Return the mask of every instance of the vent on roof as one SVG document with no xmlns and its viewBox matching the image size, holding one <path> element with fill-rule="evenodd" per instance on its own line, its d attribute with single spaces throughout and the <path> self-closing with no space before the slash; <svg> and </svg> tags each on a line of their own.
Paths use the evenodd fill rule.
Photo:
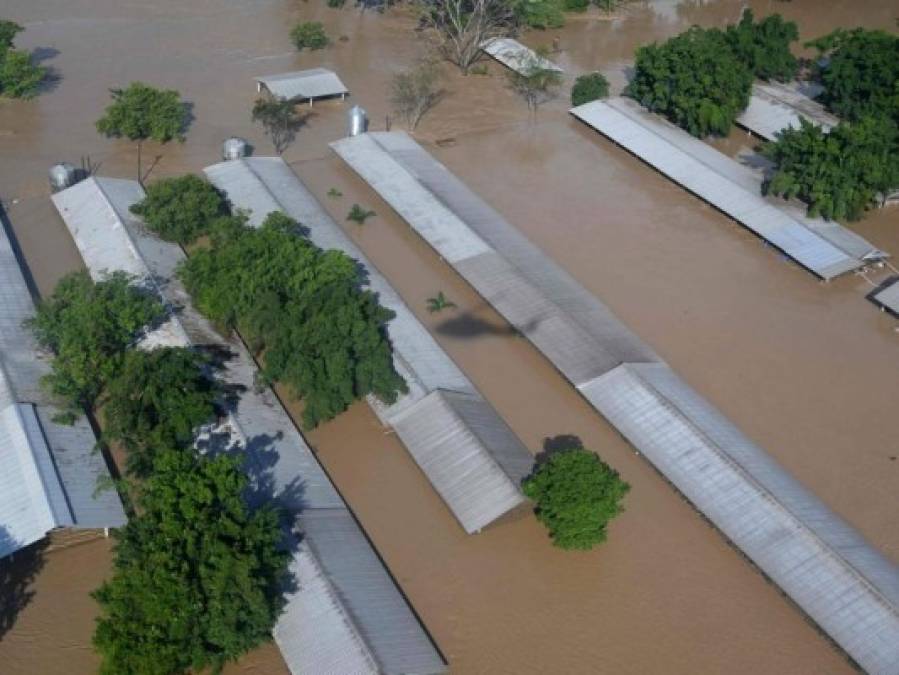
<svg viewBox="0 0 899 675">
<path fill-rule="evenodd" d="M 249 154 L 249 146 L 246 140 L 238 137 L 232 137 L 225 140 L 223 144 L 222 156 L 225 161 L 239 159 L 245 157 Z"/>
<path fill-rule="evenodd" d="M 77 182 L 77 173 L 75 167 L 71 164 L 66 162 L 62 162 L 52 166 L 49 171 L 49 182 L 53 192 L 57 192 L 67 188 L 73 185 Z"/>
</svg>

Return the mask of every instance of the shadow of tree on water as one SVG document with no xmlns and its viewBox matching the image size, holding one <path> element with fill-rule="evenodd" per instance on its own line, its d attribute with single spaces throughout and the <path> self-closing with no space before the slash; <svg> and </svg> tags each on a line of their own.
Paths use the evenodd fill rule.
<svg viewBox="0 0 899 675">
<path fill-rule="evenodd" d="M 45 553 L 48 543 L 46 538 L 0 559 L 0 641 L 15 624 L 19 614 L 31 601 L 35 594 L 33 584 L 37 576 L 45 564 Z M 16 541 L 4 526 L 0 524 L 0 550 L 7 550 L 15 547 Z"/>
</svg>

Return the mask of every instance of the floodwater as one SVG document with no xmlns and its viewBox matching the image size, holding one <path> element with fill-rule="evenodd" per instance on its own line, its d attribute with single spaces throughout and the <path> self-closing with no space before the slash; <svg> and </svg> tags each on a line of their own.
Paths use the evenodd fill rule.
<svg viewBox="0 0 899 675">
<path fill-rule="evenodd" d="M 137 79 L 178 89 L 192 102 L 195 119 L 185 143 L 147 149 L 155 177 L 198 169 L 217 160 L 221 139 L 238 133 L 267 155 L 271 146 L 249 119 L 254 75 L 322 65 L 336 69 L 354 94 L 349 101 L 318 104 L 286 157 L 340 222 L 354 200 L 378 212 L 363 227 L 347 226 L 355 239 L 528 446 L 537 452 L 546 436 L 574 434 L 621 472 L 633 487 L 605 545 L 590 553 L 558 552 L 530 516 L 502 523 L 477 536 L 466 536 L 398 442 L 362 403 L 307 437 L 456 672 L 838 673 L 850 670 L 848 663 L 624 442 L 524 340 L 520 338 L 329 151 L 326 143 L 342 136 L 349 102 L 367 107 L 375 130 L 385 128 L 389 75 L 425 53 L 411 17 L 272 0 L 152 0 L 138 4 L 109 0 L 6 0 L 4 14 L 28 27 L 19 44 L 37 49 L 61 75 L 50 91 L 33 102 L 0 102 L 0 196 L 41 293 L 48 292 L 60 275 L 81 265 L 77 252 L 47 199 L 46 170 L 52 162 L 89 156 L 102 175 L 132 177 L 136 166 L 130 143 L 99 138 L 92 125 L 107 101 L 107 89 Z M 895 561 L 899 558 L 899 463 L 896 368 L 899 340 L 893 321 L 864 300 L 866 282 L 853 276 L 825 286 L 565 113 L 564 99 L 545 105 L 534 120 L 506 88 L 499 67 L 490 63 L 487 76 L 459 77 L 448 72 L 446 97 L 423 121 L 419 135 L 437 156 L 608 304 L 704 395 Z M 97 667 L 89 643 L 95 607 L 88 594 L 110 569 L 109 544 L 101 541 L 49 553 L 33 585 L 36 594 L 0 642 L 3 673 L 88 673 Z M 738 18 L 742 2 L 636 2 L 618 19 L 591 13 L 560 31 L 528 33 L 525 42 L 550 45 L 556 35 L 564 52 L 554 57 L 572 71 L 621 68 L 638 44 L 678 32 L 693 22 L 714 26 Z M 841 25 L 893 26 L 895 12 L 883 2 L 793 2 L 750 2 L 758 14 L 777 10 L 799 21 L 803 40 Z M 323 52 L 296 55 L 285 34 L 299 18 L 322 20 L 332 36 L 348 36 Z M 855 228 L 885 250 L 899 252 L 899 211 L 877 213 Z M 285 673 L 276 649 L 268 645 L 228 669 L 234 673 Z M 440 289 L 458 305 L 454 312 L 428 316 L 423 302 Z M 325 197 L 330 186 L 345 193 L 341 200 Z"/>
</svg>

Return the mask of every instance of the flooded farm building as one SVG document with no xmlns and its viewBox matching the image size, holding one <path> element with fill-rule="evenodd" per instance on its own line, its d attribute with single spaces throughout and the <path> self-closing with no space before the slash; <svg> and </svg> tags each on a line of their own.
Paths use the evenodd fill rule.
<svg viewBox="0 0 899 675">
<path fill-rule="evenodd" d="M 274 499 L 295 515 L 300 542 L 293 541 L 293 557 L 290 567 L 297 587 L 288 592 L 284 610 L 273 632 L 285 660 L 293 672 L 443 673 L 445 664 L 350 512 L 272 391 L 255 386 L 256 365 L 239 340 L 222 338 L 193 308 L 173 270 L 185 255 L 177 245 L 164 242 L 145 232 L 128 210 L 144 193 L 135 181 L 91 177 L 53 196 L 55 204 L 94 278 L 101 278 L 108 271 L 123 270 L 154 286 L 168 305 L 179 310 L 170 320 L 162 343 L 174 346 L 218 346 L 233 354 L 225 368 L 223 379 L 244 389 L 232 414 L 225 446 L 235 445 L 247 453 L 247 468 L 259 499 Z M 316 625 L 314 650 L 298 627 L 312 620 Z"/>
<path fill-rule="evenodd" d="M 544 353 L 579 391 L 708 518 L 863 667 L 873 672 L 888 672 L 899 659 L 899 576 L 891 563 L 684 382 L 604 306 L 404 133 L 369 133 L 333 143 L 334 150 L 400 214 L 464 279 Z"/>
</svg>

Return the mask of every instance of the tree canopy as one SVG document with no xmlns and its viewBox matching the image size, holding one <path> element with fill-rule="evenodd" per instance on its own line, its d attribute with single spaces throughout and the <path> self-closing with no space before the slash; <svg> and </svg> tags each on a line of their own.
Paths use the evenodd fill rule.
<svg viewBox="0 0 899 675">
<path fill-rule="evenodd" d="M 178 270 L 198 309 L 221 326 L 238 329 L 253 351 L 264 352 L 263 374 L 269 381 L 283 381 L 304 403 L 303 422 L 308 429 L 337 415 L 356 400 L 370 393 L 391 404 L 407 387 L 395 370 L 385 325 L 394 314 L 380 305 L 374 292 L 362 290 L 358 262 L 337 250 L 320 250 L 305 237 L 297 223 L 280 212 L 274 212 L 259 229 L 248 228 L 237 219 L 221 223 L 213 233 L 211 247 L 194 253 Z"/>
<path fill-rule="evenodd" d="M 809 216 L 822 216 L 826 218 L 856 220 L 875 203 L 878 194 L 886 194 L 899 187 L 899 133 L 895 124 L 885 118 L 867 117 L 853 124 L 842 123 L 828 132 L 802 118 L 800 129 L 787 128 L 780 133 L 777 142 L 763 144 L 762 154 L 776 163 L 776 170 L 763 187 L 763 191 L 788 198 L 797 197 L 808 203 Z"/>
<path fill-rule="evenodd" d="M 299 52 L 305 49 L 314 50 L 323 49 L 329 44 L 329 40 L 325 32 L 323 24 L 319 22 L 301 22 L 294 26 L 290 33 L 290 37 Z"/>
<path fill-rule="evenodd" d="M 522 484 L 524 494 L 535 501 L 535 512 L 537 517 L 548 529 L 554 545 L 564 549 L 588 550 L 606 540 L 608 522 L 624 510 L 621 501 L 630 488 L 615 471 L 590 451 L 578 448 L 554 452 L 544 463 L 539 463 L 532 474 Z"/>
<path fill-rule="evenodd" d="M 110 89 L 112 102 L 106 109 L 104 114 L 96 123 L 97 131 L 109 137 L 124 137 L 134 141 L 152 140 L 163 143 L 176 139 L 182 141 L 188 121 L 187 107 L 176 90 L 162 90 L 140 82 L 133 82 L 124 89 Z"/>
<path fill-rule="evenodd" d="M 572 106 L 579 106 L 595 100 L 607 97 L 609 92 L 609 83 L 602 73 L 598 72 L 594 72 L 583 75 L 577 77 L 571 91 L 571 102 Z"/>
<path fill-rule="evenodd" d="M 749 68 L 735 56 L 724 33 L 716 29 L 703 29 L 695 26 L 661 44 L 653 43 L 639 48 L 636 56 L 635 75 L 627 90 L 628 94 L 650 110 L 663 115 L 695 136 L 726 135 L 737 117 L 748 104 L 753 76 Z"/>
<path fill-rule="evenodd" d="M 161 303 L 133 284 L 133 280 L 125 273 L 117 272 L 100 282 L 93 282 L 86 272 L 76 272 L 62 278 L 49 298 L 38 305 L 36 314 L 28 323 L 40 345 L 54 353 L 51 373 L 46 376 L 46 384 L 54 394 L 66 401 L 72 409 L 92 407 L 107 382 L 119 370 L 125 350 L 133 344 L 146 327 L 165 315 Z"/>
<path fill-rule="evenodd" d="M 253 122 L 260 122 L 263 126 L 264 132 L 270 138 L 277 153 L 281 155 L 294 140 L 297 132 L 305 122 L 305 118 L 297 113 L 295 105 L 292 101 L 265 96 L 256 100 L 251 114 Z"/>
<path fill-rule="evenodd" d="M 136 488 L 138 509 L 125 527 L 113 534 L 116 540 L 113 576 L 93 594 L 101 607 L 93 642 L 101 657 L 101 675 L 168 675 L 211 668 L 216 671 L 226 662 L 267 641 L 283 605 L 281 589 L 290 555 L 279 548 L 283 537 L 276 510 L 266 506 L 252 511 L 243 498 L 249 484 L 239 456 L 223 455 L 211 458 L 187 452 L 159 449 L 149 477 Z"/>
<path fill-rule="evenodd" d="M 797 25 L 793 22 L 784 20 L 780 14 L 772 14 L 755 23 L 752 9 L 745 9 L 739 23 L 727 27 L 725 34 L 728 42 L 737 59 L 746 64 L 756 77 L 766 80 L 788 81 L 794 78 L 798 70 L 798 59 L 792 54 L 790 46 L 799 36 Z"/>
<path fill-rule="evenodd" d="M 188 174 L 178 177 L 161 179 L 150 184 L 146 189 L 146 197 L 141 201 L 131 206 L 131 211 L 142 217 L 147 227 L 163 239 L 183 244 L 189 244 L 208 232 L 214 220 L 228 214 L 227 204 L 216 188 L 207 181 L 193 174 Z"/>
<path fill-rule="evenodd" d="M 811 42 L 806 45 L 817 48 L 824 59 L 817 68 L 817 74 L 825 90 L 819 98 L 832 112 L 850 121 L 857 121 L 867 116 L 886 116 L 899 125 L 899 37 L 879 30 L 867 30 L 859 28 L 851 30 L 840 29 Z"/>
<path fill-rule="evenodd" d="M 105 439 L 121 443 L 127 454 L 127 470 L 133 476 L 144 477 L 150 475 L 157 453 L 164 448 L 187 448 L 192 444 L 196 428 L 213 420 L 216 415 L 216 402 L 221 393 L 220 387 L 207 371 L 211 368 L 207 359 L 196 351 L 186 348 L 161 347 L 151 350 L 132 350 L 125 355 L 119 371 L 109 382 L 105 396 L 103 435 Z"/>
<path fill-rule="evenodd" d="M 23 30 L 22 26 L 14 22 L 6 20 L 0 20 L 0 95 L 15 98 L 31 98 L 37 94 L 41 83 L 46 77 L 49 72 L 46 68 L 35 63 L 31 54 L 27 51 L 14 49 L 13 44 L 16 35 Z"/>
</svg>

